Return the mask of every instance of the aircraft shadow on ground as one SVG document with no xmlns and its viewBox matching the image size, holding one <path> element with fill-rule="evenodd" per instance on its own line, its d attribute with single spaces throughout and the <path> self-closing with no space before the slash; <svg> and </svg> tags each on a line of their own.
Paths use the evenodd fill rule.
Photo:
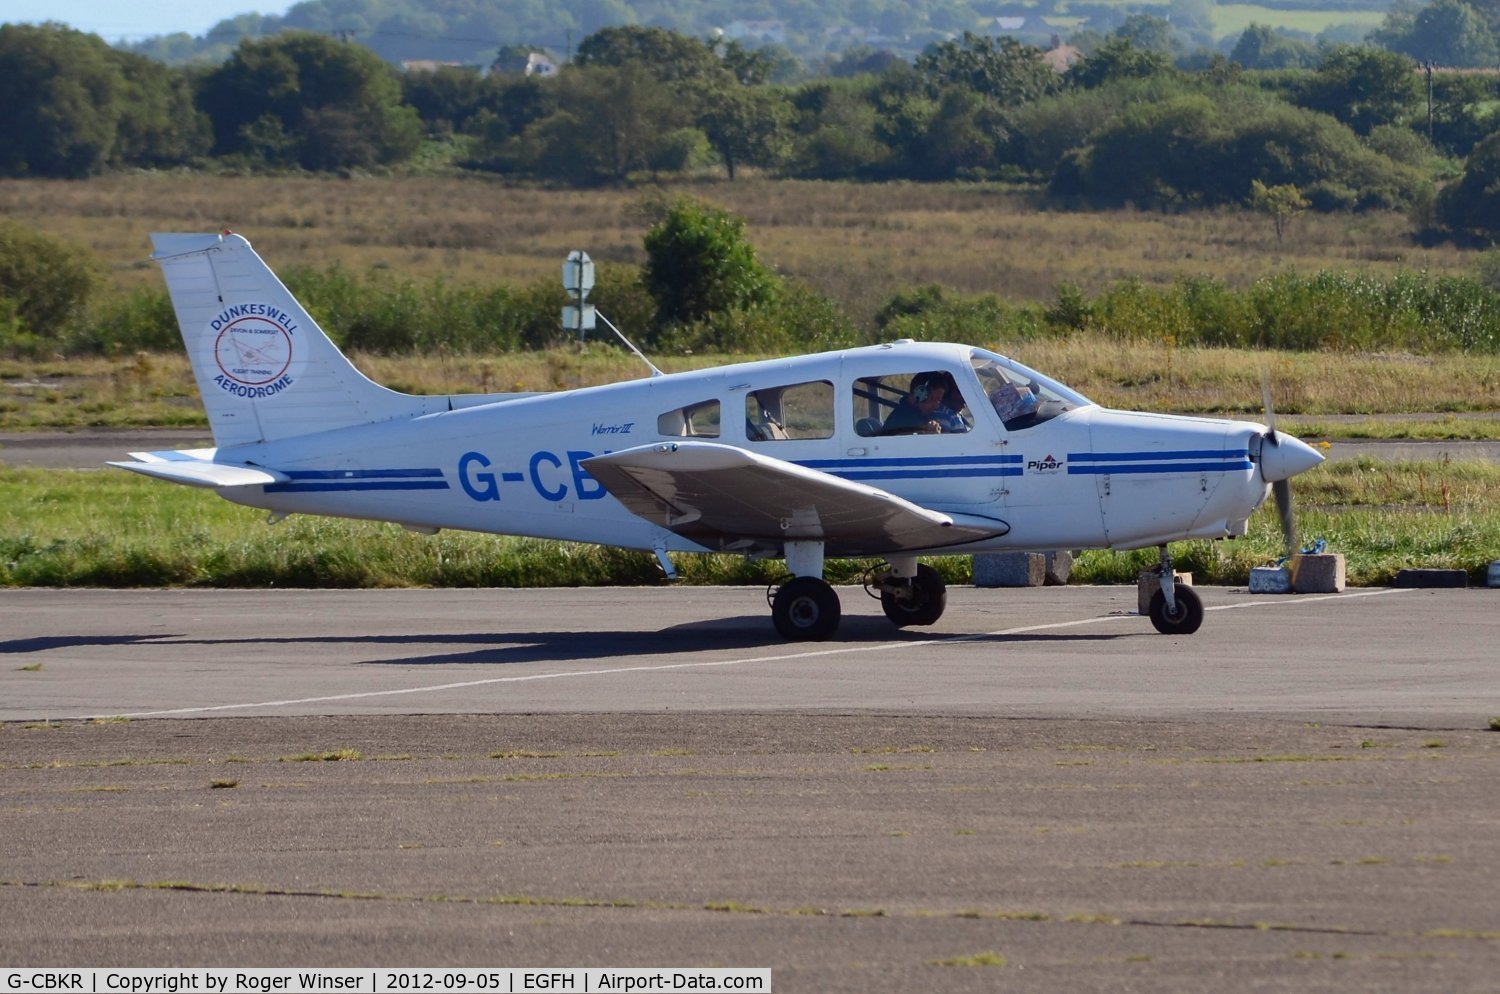
<svg viewBox="0 0 1500 994">
<path fill-rule="evenodd" d="M 171 639 L 175 636 L 159 633 L 145 634 L 40 636 L 0 641 L 0 654 L 21 654 L 60 649 L 80 648 L 95 646 L 110 646 L 148 644 Z"/>
<path fill-rule="evenodd" d="M 667 657 L 714 651 L 758 650 L 787 655 L 858 645 L 946 642 L 978 646 L 993 645 L 1112 641 L 1125 636 L 1114 634 L 1065 634 L 1050 632 L 968 636 L 919 628 L 897 629 L 882 617 L 845 617 L 835 641 L 790 643 L 781 639 L 764 616 L 751 615 L 688 623 L 654 631 L 526 631 L 345 635 L 320 635 L 231 638 L 191 638 L 169 633 L 60 636 L 46 636 L 0 641 L 0 654 L 38 653 L 51 650 L 136 645 L 232 647 L 258 645 L 279 645 L 304 647 L 360 645 L 375 647 L 432 646 L 432 652 L 354 661 L 356 665 L 496 665 L 541 662 L 578 662 L 616 660 L 634 657 Z M 468 650 L 450 651 L 438 647 L 471 646 Z"/>
</svg>

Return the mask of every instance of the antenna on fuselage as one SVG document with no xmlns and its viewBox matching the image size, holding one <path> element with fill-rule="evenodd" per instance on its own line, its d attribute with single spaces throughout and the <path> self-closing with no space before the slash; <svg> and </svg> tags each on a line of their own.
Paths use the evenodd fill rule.
<svg viewBox="0 0 1500 994">
<path fill-rule="evenodd" d="M 586 331 L 596 329 L 596 319 L 601 320 L 625 345 L 628 349 L 650 368 L 653 376 L 664 375 L 616 326 L 590 304 L 586 303 L 586 297 L 595 284 L 594 264 L 586 252 L 575 250 L 568 255 L 563 265 L 563 286 L 575 303 L 564 307 L 561 315 L 564 328 L 577 332 L 579 346 L 583 345 Z"/>
</svg>

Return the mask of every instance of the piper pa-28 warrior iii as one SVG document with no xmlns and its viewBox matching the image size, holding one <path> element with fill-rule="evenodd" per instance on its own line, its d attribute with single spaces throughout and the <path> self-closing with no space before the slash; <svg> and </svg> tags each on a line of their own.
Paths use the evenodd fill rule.
<svg viewBox="0 0 1500 994">
<path fill-rule="evenodd" d="M 1189 586 L 1174 584 L 1167 542 L 1239 536 L 1273 487 L 1282 502 L 1287 479 L 1322 462 L 1312 447 L 1262 424 L 1106 410 L 1062 384 L 984 348 L 910 341 L 747 363 L 546 394 L 411 396 L 388 390 L 358 372 L 242 237 L 225 234 L 153 234 L 154 259 L 161 264 L 216 443 L 215 448 L 141 453 L 112 465 L 177 483 L 213 489 L 227 500 L 284 515 L 306 513 L 395 522 L 422 533 L 447 527 L 653 550 L 670 578 L 670 553 L 726 552 L 785 559 L 790 575 L 771 599 L 775 628 L 790 641 L 832 637 L 841 615 L 840 599 L 823 577 L 825 557 L 882 557 L 869 585 L 896 626 L 932 625 L 946 607 L 944 583 L 922 556 L 1103 547 L 1161 549 L 1161 585 L 1151 598 L 1150 619 L 1161 633 L 1190 634 L 1202 623 L 1203 604 Z"/>
</svg>

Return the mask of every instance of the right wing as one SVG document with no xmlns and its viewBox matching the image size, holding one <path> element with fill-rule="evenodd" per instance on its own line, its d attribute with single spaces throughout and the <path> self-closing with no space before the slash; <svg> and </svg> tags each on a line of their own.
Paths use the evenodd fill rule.
<svg viewBox="0 0 1500 994">
<path fill-rule="evenodd" d="M 822 541 L 828 555 L 838 557 L 880 555 L 948 547 L 1006 534 L 1010 527 L 1001 520 L 933 511 L 881 489 L 729 445 L 688 441 L 653 444 L 589 458 L 581 462 L 594 478 L 633 513 L 707 547 L 723 549 L 773 548 L 779 553 L 786 541 Z"/>
</svg>

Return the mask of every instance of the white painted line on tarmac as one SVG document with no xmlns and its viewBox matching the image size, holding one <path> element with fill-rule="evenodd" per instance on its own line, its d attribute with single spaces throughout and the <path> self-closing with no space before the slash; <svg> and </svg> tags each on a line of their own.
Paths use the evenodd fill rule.
<svg viewBox="0 0 1500 994">
<path fill-rule="evenodd" d="M 545 672 L 432 685 L 268 701 L 188 707 L 120 714 L 86 714 L 85 718 L 140 718 L 176 716 L 354 701 L 382 697 L 391 697 L 515 683 L 734 666 L 758 663 L 788 661 L 978 641 L 994 638 L 1091 625 L 1140 616 L 1124 614 L 1112 614 L 1070 621 L 1017 627 L 978 634 L 955 635 L 922 640 L 884 642 L 871 645 L 845 646 L 784 654 L 755 656 L 735 659 Z M 1383 588 L 1325 595 L 1301 595 L 1295 599 L 1269 596 L 1267 600 L 1209 607 L 1208 611 L 1222 611 L 1271 604 L 1289 606 L 1335 599 L 1346 599 L 1409 592 L 1401 588 Z"/>
</svg>

